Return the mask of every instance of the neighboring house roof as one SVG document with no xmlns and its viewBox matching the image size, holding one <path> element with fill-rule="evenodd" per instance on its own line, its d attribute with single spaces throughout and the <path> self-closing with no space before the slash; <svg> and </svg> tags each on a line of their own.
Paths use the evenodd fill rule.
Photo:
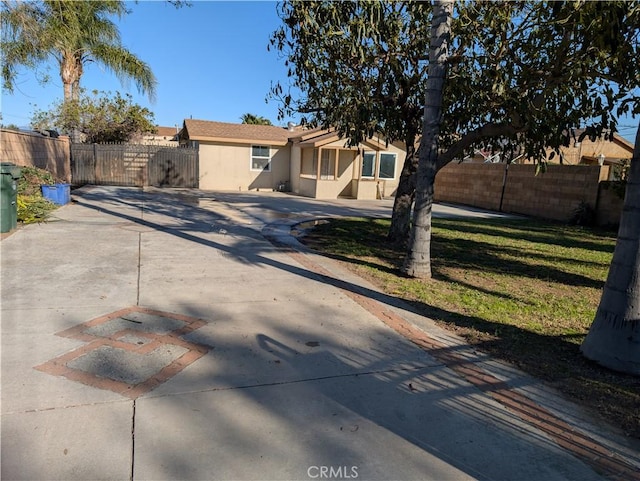
<svg viewBox="0 0 640 481">
<path fill-rule="evenodd" d="M 246 124 L 238 124 L 201 120 L 189 119 L 185 119 L 184 126 L 181 136 L 190 140 L 217 142 L 225 142 L 247 144 L 254 144 L 265 143 L 271 145 L 286 145 L 289 141 L 292 132 L 285 128 L 273 126 Z"/>
<path fill-rule="evenodd" d="M 631 152 L 634 150 L 634 144 L 621 136 L 617 133 L 613 133 L 613 137 L 610 141 L 620 144 L 623 147 L 627 149 Z M 578 139 L 580 135 L 584 132 L 584 129 L 575 129 L 574 134 L 576 139 Z M 596 141 L 601 140 L 605 140 L 601 137 L 596 139 Z M 590 140 L 587 135 L 584 139 Z"/>
<path fill-rule="evenodd" d="M 151 135 L 162 137 L 174 137 L 177 133 L 176 127 L 174 127 L 156 126 L 157 133 Z"/>
</svg>

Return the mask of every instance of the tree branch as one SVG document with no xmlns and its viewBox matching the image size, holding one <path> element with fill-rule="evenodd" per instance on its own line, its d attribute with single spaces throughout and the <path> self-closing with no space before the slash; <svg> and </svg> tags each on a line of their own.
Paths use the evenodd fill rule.
<svg viewBox="0 0 640 481">
<path fill-rule="evenodd" d="M 446 151 L 439 155 L 436 165 L 436 171 L 440 170 L 454 159 L 464 153 L 472 145 L 484 139 L 488 138 L 504 136 L 513 136 L 519 133 L 527 130 L 527 125 L 517 127 L 509 123 L 488 123 L 462 136 L 459 140 L 449 147 Z"/>
</svg>

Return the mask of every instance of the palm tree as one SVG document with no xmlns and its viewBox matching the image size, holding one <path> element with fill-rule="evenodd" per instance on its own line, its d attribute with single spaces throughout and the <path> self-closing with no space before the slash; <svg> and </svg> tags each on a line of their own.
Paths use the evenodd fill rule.
<svg viewBox="0 0 640 481">
<path fill-rule="evenodd" d="M 250 113 L 246 113 L 241 116 L 242 123 L 244 124 L 263 125 L 267 125 L 271 126 L 272 124 L 270 120 L 264 117 L 255 115 Z"/>
<path fill-rule="evenodd" d="M 584 355 L 606 367 L 638 376 L 640 372 L 640 190 L 640 124 L 636 136 L 634 152 L 630 166 L 623 209 L 616 246 L 608 276 L 597 312 L 588 334 L 580 347 Z"/>
<path fill-rule="evenodd" d="M 78 99 L 80 91 L 80 81 L 86 64 L 90 62 L 99 63 L 111 71 L 122 81 L 133 79 L 139 91 L 153 98 L 155 94 L 156 80 L 149 66 L 122 46 L 117 26 L 108 18 L 114 16 L 121 17 L 127 13 L 125 3 L 119 0 L 89 1 L 46 0 L 39 2 L 17 1 L 2 1 L 2 75 L 5 88 L 12 91 L 18 67 L 33 68 L 52 57 L 59 63 L 65 103 L 72 99 Z"/>
</svg>

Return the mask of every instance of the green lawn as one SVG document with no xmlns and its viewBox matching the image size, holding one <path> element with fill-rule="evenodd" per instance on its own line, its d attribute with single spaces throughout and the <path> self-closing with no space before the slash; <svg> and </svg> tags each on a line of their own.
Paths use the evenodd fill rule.
<svg viewBox="0 0 640 481">
<path fill-rule="evenodd" d="M 398 270 L 404 258 L 404 250 L 388 244 L 385 239 L 390 221 L 369 219 L 343 219 L 316 226 L 303 240 L 309 246 L 341 261 L 388 293 L 408 301 L 442 326 L 456 332 L 481 349 L 510 362 L 527 372 L 547 381 L 576 401 L 594 410 L 631 435 L 640 437 L 640 417 L 636 414 L 640 401 L 640 379 L 615 373 L 588 361 L 579 353 L 579 347 L 595 315 L 615 244 L 615 234 L 532 220 L 434 219 L 432 247 L 433 280 L 424 281 L 403 277 Z"/>
</svg>

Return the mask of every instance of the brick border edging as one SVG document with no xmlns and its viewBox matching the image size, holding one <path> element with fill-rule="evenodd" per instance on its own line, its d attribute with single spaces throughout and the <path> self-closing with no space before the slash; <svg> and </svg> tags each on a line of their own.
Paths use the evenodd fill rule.
<svg viewBox="0 0 640 481">
<path fill-rule="evenodd" d="M 207 321 L 189 316 L 132 306 L 101 316 L 59 332 L 54 335 L 86 342 L 86 344 L 37 366 L 33 369 L 52 375 L 62 377 L 93 387 L 114 392 L 131 399 L 135 399 L 151 391 L 177 374 L 207 353 L 213 347 L 186 341 L 180 337 L 205 325 Z M 69 367 L 68 363 L 100 347 L 108 346 L 142 355 L 147 354 L 166 344 L 182 347 L 188 350 L 148 379 L 135 385 L 112 379 L 98 376 L 82 370 Z M 120 330 L 109 336 L 97 336 L 84 332 L 87 328 L 94 327 L 132 312 L 136 312 L 183 321 L 187 325 L 164 334 L 159 334 L 131 329 Z M 137 345 L 120 340 L 130 334 L 149 339 L 148 343 Z"/>
<path fill-rule="evenodd" d="M 340 287 L 341 281 L 337 278 L 335 286 L 351 299 L 390 328 L 431 355 L 470 383 L 502 405 L 524 422 L 533 426 L 547 435 L 559 446 L 612 481 L 640 481 L 640 469 L 628 462 L 624 458 L 608 449 L 587 435 L 581 432 L 530 398 L 512 389 L 509 385 L 475 363 L 450 350 L 447 345 L 435 339 L 405 319 L 381 305 L 381 303 L 362 294 Z M 319 264 L 310 259 L 304 252 L 283 244 L 274 239 L 266 237 L 271 243 L 307 269 L 322 276 L 333 278 L 333 274 Z"/>
</svg>

